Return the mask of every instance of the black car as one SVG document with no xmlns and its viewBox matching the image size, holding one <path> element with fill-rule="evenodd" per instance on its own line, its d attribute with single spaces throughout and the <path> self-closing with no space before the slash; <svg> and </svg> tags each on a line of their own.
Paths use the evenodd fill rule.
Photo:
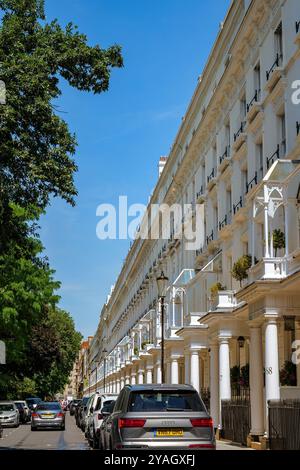
<svg viewBox="0 0 300 470">
<path fill-rule="evenodd" d="M 41 398 L 37 397 L 29 397 L 31 398 L 26 398 L 26 402 L 30 410 L 33 411 L 36 407 L 38 404 L 42 402 Z"/>
<path fill-rule="evenodd" d="M 81 402 L 81 400 L 79 399 L 75 399 L 70 402 L 69 407 L 70 415 L 74 415 L 75 414 L 75 410 L 77 407 Z"/>
<path fill-rule="evenodd" d="M 89 397 L 85 396 L 81 401 L 80 406 L 79 406 L 75 409 L 78 410 L 76 417 L 77 418 L 76 421 L 77 426 L 82 429 L 83 419 L 84 410 L 86 407 Z"/>
<path fill-rule="evenodd" d="M 27 415 L 23 404 L 20 402 L 15 402 L 15 404 L 19 412 L 19 416 L 20 422 L 24 424 L 25 423 L 28 421 Z"/>
</svg>

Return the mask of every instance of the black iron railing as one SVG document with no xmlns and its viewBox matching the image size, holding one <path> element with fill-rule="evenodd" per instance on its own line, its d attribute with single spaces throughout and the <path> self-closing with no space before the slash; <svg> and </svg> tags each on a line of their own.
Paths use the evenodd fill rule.
<svg viewBox="0 0 300 470">
<path fill-rule="evenodd" d="M 289 400 L 276 400 L 268 402 L 269 432 L 269 441 L 271 450 L 300 450 L 300 435 L 299 431 L 300 427 L 300 399 Z"/>
<path fill-rule="evenodd" d="M 280 63 L 282 59 L 282 55 L 278 53 L 276 54 L 276 58 L 270 69 L 267 72 L 266 70 L 266 74 L 267 82 L 274 71 L 275 69 L 275 68 L 279 67 Z"/>
<path fill-rule="evenodd" d="M 203 254 L 203 247 L 201 247 L 201 248 L 196 250 L 196 256 L 201 256 L 199 255 Z"/>
<path fill-rule="evenodd" d="M 230 400 L 222 400 L 221 405 L 222 429 L 223 438 L 230 440 L 230 441 L 244 445 L 247 445 L 247 438 L 250 432 L 251 426 L 251 413 L 250 402 L 249 397 L 245 398 L 238 396 L 240 397 L 234 397 Z"/>
<path fill-rule="evenodd" d="M 211 243 L 214 239 L 214 232 L 213 229 L 210 235 L 206 237 L 206 242 L 208 246 L 210 242 Z"/>
<path fill-rule="evenodd" d="M 297 35 L 299 33 L 300 29 L 300 21 L 296 21 L 295 25 L 296 33 Z"/>
<path fill-rule="evenodd" d="M 235 142 L 242 133 L 243 133 L 245 125 L 246 125 L 246 123 L 244 120 L 242 123 L 241 121 L 241 125 L 240 127 L 236 133 L 234 133 L 234 140 Z"/>
<path fill-rule="evenodd" d="M 227 215 L 226 214 L 223 220 L 219 222 L 219 231 L 221 231 L 228 223 Z"/>
<path fill-rule="evenodd" d="M 233 205 L 233 213 L 236 214 L 243 206 L 242 196 L 241 195 L 240 199 L 237 204 Z"/>
<path fill-rule="evenodd" d="M 297 137 L 300 133 L 300 122 L 297 121 L 296 124 L 296 129 Z"/>
<path fill-rule="evenodd" d="M 210 410 L 210 389 L 208 388 L 201 388 L 200 391 L 200 395 L 208 411 Z"/>
<path fill-rule="evenodd" d="M 246 193 L 248 193 L 256 184 L 257 186 L 257 172 L 255 172 L 255 175 L 253 179 L 248 183 L 246 183 Z"/>
<path fill-rule="evenodd" d="M 207 176 L 207 181 L 208 185 L 214 178 L 215 176 L 215 169 L 213 168 L 210 174 L 210 175 Z"/>
<path fill-rule="evenodd" d="M 258 102 L 260 93 L 260 90 L 256 90 L 255 93 L 254 97 L 252 99 L 247 105 L 247 113 L 248 113 L 251 107 L 252 107 L 255 102 Z"/>
<path fill-rule="evenodd" d="M 280 155 L 280 147 L 278 144 L 276 151 L 268 158 L 267 159 L 267 169 L 269 169 L 269 167 L 273 164 L 276 159 L 279 159 Z"/>
<path fill-rule="evenodd" d="M 220 165 L 221 165 L 223 161 L 227 158 L 228 158 L 229 154 L 229 146 L 226 146 L 226 148 L 222 156 L 219 157 L 219 161 Z"/>
<path fill-rule="evenodd" d="M 203 185 L 202 185 L 200 189 L 197 193 L 196 197 L 197 199 L 202 196 L 204 192 Z"/>
</svg>

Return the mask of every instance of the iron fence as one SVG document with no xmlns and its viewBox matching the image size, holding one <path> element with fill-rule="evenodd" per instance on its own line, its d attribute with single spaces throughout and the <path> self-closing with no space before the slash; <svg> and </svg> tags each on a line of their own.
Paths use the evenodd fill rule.
<svg viewBox="0 0 300 470">
<path fill-rule="evenodd" d="M 209 413 L 210 411 L 210 389 L 208 388 L 201 388 L 200 393 L 202 399 L 208 411 Z"/>
<path fill-rule="evenodd" d="M 247 436 L 249 435 L 251 426 L 251 420 L 250 403 L 249 399 L 245 398 L 238 397 L 237 399 L 226 400 L 222 400 L 221 408 L 222 426 L 222 433 L 224 438 L 243 445 L 247 445 Z"/>
<path fill-rule="evenodd" d="M 268 402 L 269 437 L 270 450 L 300 450 L 300 435 L 299 431 L 300 427 L 300 400 L 295 399 L 293 400 L 273 400 Z"/>
</svg>

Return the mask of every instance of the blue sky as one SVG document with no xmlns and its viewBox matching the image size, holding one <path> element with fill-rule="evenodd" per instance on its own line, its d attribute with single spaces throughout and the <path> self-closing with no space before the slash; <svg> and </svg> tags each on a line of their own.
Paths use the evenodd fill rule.
<svg viewBox="0 0 300 470">
<path fill-rule="evenodd" d="M 102 203 L 117 204 L 119 195 L 127 195 L 129 203 L 146 203 L 157 181 L 159 157 L 168 153 L 193 92 L 217 34 L 220 22 L 224 19 L 230 0 L 127 0 L 46 0 L 47 21 L 57 18 L 62 25 L 71 21 L 79 26 L 79 30 L 88 36 L 90 44 L 99 43 L 103 48 L 118 42 L 123 48 L 124 68 L 113 70 L 109 93 L 97 95 L 79 92 L 63 84 L 63 94 L 59 103 L 72 132 L 76 132 L 78 143 L 76 159 L 79 169 L 75 179 L 79 193 L 75 209 L 58 200 L 54 200 L 41 222 L 41 237 L 52 267 L 56 270 L 56 278 L 62 282 L 61 295 L 61 306 L 69 311 L 75 319 L 76 327 L 85 336 L 95 333 L 101 308 L 112 285 L 116 279 L 128 249 L 129 241 L 119 240 L 100 241 L 96 236 L 96 207 Z"/>
</svg>

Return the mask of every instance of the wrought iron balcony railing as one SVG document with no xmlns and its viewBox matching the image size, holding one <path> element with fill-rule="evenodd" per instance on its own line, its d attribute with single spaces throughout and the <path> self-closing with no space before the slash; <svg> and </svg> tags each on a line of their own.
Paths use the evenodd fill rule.
<svg viewBox="0 0 300 470">
<path fill-rule="evenodd" d="M 278 143 L 276 151 L 268 158 L 267 159 L 267 170 L 273 164 L 276 159 L 279 159 L 280 155 L 280 146 Z"/>
<path fill-rule="evenodd" d="M 200 189 L 197 193 L 196 197 L 198 200 L 200 196 L 201 197 L 204 193 L 204 191 L 203 184 Z"/>
<path fill-rule="evenodd" d="M 219 160 L 220 166 L 224 160 L 228 158 L 230 149 L 230 147 L 231 146 L 227 145 L 225 150 L 222 156 L 219 157 Z"/>
<path fill-rule="evenodd" d="M 277 53 L 276 56 L 276 58 L 270 69 L 267 71 L 266 72 L 266 76 L 267 82 L 274 71 L 275 69 L 275 68 L 279 67 L 282 61 L 282 54 Z"/>
<path fill-rule="evenodd" d="M 219 222 L 219 231 L 221 231 L 226 225 L 227 227 L 228 221 L 226 220 L 228 220 L 227 216 L 226 214 L 223 220 Z"/>
<path fill-rule="evenodd" d="M 244 132 L 244 130 L 246 123 L 244 120 L 242 123 L 241 121 L 241 125 L 240 127 L 236 133 L 234 133 L 234 141 L 236 141 L 240 135 Z"/>
<path fill-rule="evenodd" d="M 257 172 L 255 172 L 255 176 L 253 178 L 250 182 L 246 183 L 246 193 L 248 193 L 256 184 L 257 186 Z"/>
<path fill-rule="evenodd" d="M 233 205 L 233 213 L 236 214 L 243 206 L 243 202 L 242 197 L 241 195 L 240 199 L 237 204 Z"/>
<path fill-rule="evenodd" d="M 247 113 L 248 113 L 250 109 L 254 104 L 254 103 L 259 101 L 260 95 L 260 90 L 258 90 L 256 89 L 254 96 L 251 101 L 247 104 Z"/>
<path fill-rule="evenodd" d="M 211 243 L 214 239 L 214 232 L 213 229 L 210 235 L 206 237 L 206 243 L 208 246 L 210 242 Z"/>
<path fill-rule="evenodd" d="M 207 176 L 207 184 L 208 184 L 214 179 L 215 175 L 215 169 L 213 168 L 210 174 L 210 175 Z"/>
</svg>

